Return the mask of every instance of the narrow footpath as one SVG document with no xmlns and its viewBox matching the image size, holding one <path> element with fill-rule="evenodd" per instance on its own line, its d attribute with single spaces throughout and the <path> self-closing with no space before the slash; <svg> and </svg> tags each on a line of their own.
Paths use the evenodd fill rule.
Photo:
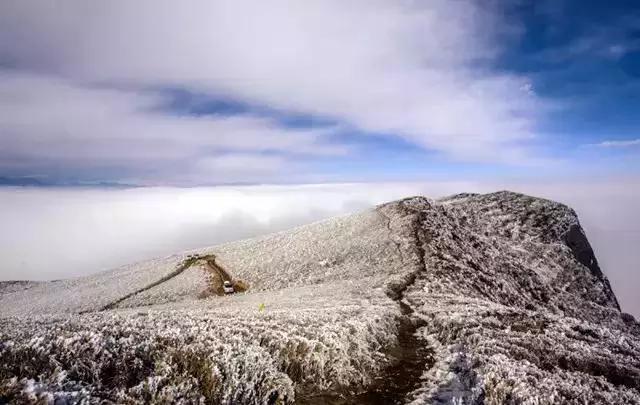
<svg viewBox="0 0 640 405">
<path fill-rule="evenodd" d="M 406 403 L 410 393 L 419 388 L 423 372 L 434 364 L 433 350 L 422 340 L 418 338 L 416 332 L 422 325 L 419 320 L 413 316 L 414 311 L 405 298 L 406 291 L 413 286 L 420 273 L 426 271 L 424 244 L 424 233 L 422 229 L 422 213 L 400 202 L 399 207 L 402 211 L 402 216 L 411 216 L 411 247 L 413 256 L 417 258 L 417 263 L 407 263 L 400 244 L 394 236 L 391 218 L 383 212 L 384 207 L 379 207 L 377 211 L 383 218 L 386 226 L 389 231 L 389 238 L 396 246 L 398 252 L 404 263 L 416 269 L 408 275 L 402 285 L 396 286 L 388 292 L 388 296 L 399 304 L 401 315 L 398 319 L 398 344 L 384 353 L 395 360 L 379 374 L 366 392 L 354 395 L 345 393 L 341 393 L 311 396 L 303 396 L 297 399 L 296 403 L 318 405 L 322 404 L 337 405 L 362 405 L 369 404 L 373 405 L 402 404 Z"/>
</svg>

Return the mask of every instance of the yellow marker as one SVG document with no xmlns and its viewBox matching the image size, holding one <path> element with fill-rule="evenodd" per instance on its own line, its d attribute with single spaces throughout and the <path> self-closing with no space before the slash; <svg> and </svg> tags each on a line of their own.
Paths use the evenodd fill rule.
<svg viewBox="0 0 640 405">
<path fill-rule="evenodd" d="M 258 306 L 260 307 L 258 308 L 260 312 L 264 311 L 265 307 L 265 305 L 266 304 L 262 303 Z"/>
</svg>

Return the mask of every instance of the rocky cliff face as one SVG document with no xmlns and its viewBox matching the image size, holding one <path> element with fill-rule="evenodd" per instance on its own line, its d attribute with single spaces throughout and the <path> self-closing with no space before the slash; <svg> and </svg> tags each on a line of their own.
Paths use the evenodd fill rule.
<svg viewBox="0 0 640 405">
<path fill-rule="evenodd" d="M 623 314 L 574 212 L 562 204 L 508 192 L 483 195 L 462 194 L 439 200 L 416 197 L 390 203 L 364 213 L 326 221 L 251 240 L 242 241 L 126 267 L 86 278 L 0 289 L 0 402 L 44 401 L 229 403 L 473 403 L 477 404 L 640 403 L 640 325 L 629 315 Z M 250 282 L 249 293 L 234 296 L 201 298 L 208 287 L 205 271 L 184 265 L 188 255 L 213 255 L 233 276 Z"/>
</svg>

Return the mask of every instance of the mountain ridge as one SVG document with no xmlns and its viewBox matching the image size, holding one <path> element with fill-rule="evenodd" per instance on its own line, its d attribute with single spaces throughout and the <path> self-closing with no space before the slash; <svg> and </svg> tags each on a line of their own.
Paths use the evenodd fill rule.
<svg viewBox="0 0 640 405">
<path fill-rule="evenodd" d="M 358 214 L 336 218 L 261 237 L 188 252 L 74 280 L 38 284 L 22 291 L 0 292 L 0 397 L 24 400 L 45 397 L 72 403 L 79 397 L 91 401 L 249 403 L 453 403 L 613 403 L 640 403 L 640 325 L 629 315 L 623 314 L 574 211 L 563 204 L 506 191 L 488 194 L 460 194 L 436 200 L 418 196 L 392 202 Z M 233 276 L 250 282 L 248 294 L 226 297 L 198 298 L 208 282 L 204 271 L 193 266 L 155 286 L 192 255 L 214 255 Z M 99 354 L 104 350 L 129 360 L 123 363 Z M 80 353 L 88 369 L 79 368 L 71 353 Z M 153 353 L 152 360 L 138 354 L 141 346 Z M 102 310 L 110 302 L 117 302 L 113 309 Z M 130 361 L 142 362 L 131 370 Z M 35 360 L 24 360 L 35 351 Z"/>
</svg>

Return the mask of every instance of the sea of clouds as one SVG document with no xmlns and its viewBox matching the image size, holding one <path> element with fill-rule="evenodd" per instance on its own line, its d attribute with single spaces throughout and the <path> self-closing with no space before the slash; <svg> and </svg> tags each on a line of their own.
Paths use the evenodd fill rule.
<svg viewBox="0 0 640 405">
<path fill-rule="evenodd" d="M 24 279 L 47 280 L 87 275 L 136 261 L 167 255 L 183 250 L 216 244 L 282 230 L 330 217 L 359 211 L 380 203 L 413 195 L 438 197 L 460 192 L 486 192 L 508 189 L 565 202 L 577 211 L 603 269 L 609 278 L 624 310 L 640 316 L 640 300 L 636 293 L 640 285 L 637 264 L 640 260 L 640 215 L 636 206 L 640 198 L 640 188 L 637 180 L 622 181 L 501 183 L 477 182 L 356 183 L 346 184 L 216 187 L 202 188 L 141 188 L 119 189 L 77 188 L 0 188 L 0 280 Z"/>
</svg>

